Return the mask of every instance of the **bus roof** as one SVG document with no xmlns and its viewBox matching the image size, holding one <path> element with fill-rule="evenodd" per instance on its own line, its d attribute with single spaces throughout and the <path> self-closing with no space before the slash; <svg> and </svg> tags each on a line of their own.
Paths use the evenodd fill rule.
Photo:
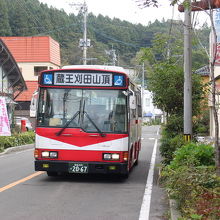
<svg viewBox="0 0 220 220">
<path fill-rule="evenodd" d="M 125 72 L 124 68 L 118 66 L 114 66 L 98 65 L 66 65 L 68 66 L 63 66 L 62 69 L 86 69 L 93 70 L 91 69 L 98 70 L 102 70 L 115 71 L 125 73 Z"/>
</svg>

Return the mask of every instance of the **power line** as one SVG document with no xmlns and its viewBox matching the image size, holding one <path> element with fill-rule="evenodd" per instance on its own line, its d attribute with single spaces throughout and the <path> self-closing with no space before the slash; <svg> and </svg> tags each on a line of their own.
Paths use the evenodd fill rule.
<svg viewBox="0 0 220 220">
<path fill-rule="evenodd" d="M 17 0 L 17 3 L 22 7 L 20 8 L 24 8 L 23 9 L 28 16 L 28 17 L 32 17 L 32 20 L 37 27 L 40 23 L 41 26 L 41 23 L 32 13 L 23 1 L 22 3 L 22 0 Z M 46 28 L 42 26 L 41 27 L 41 28 L 46 30 Z"/>
<path fill-rule="evenodd" d="M 110 37 L 110 36 L 103 33 L 99 31 L 92 27 L 88 27 L 91 29 L 96 33 L 106 38 L 107 39 L 114 40 L 112 41 L 118 42 L 125 45 L 130 46 L 137 48 L 140 48 L 140 46 L 130 43 L 125 42 L 117 39 L 113 37 Z"/>
</svg>

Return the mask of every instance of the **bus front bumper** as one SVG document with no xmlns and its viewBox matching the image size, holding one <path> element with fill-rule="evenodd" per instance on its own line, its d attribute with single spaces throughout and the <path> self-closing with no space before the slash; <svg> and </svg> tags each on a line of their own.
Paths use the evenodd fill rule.
<svg viewBox="0 0 220 220">
<path fill-rule="evenodd" d="M 36 160 L 35 163 L 35 171 L 59 172 L 62 173 L 79 173 L 84 174 L 88 173 L 111 174 L 119 174 L 126 175 L 128 172 L 128 165 L 127 163 L 107 162 L 109 163 L 99 162 L 81 162 L 73 161 L 75 162 L 65 161 L 56 161 L 40 160 Z"/>
</svg>

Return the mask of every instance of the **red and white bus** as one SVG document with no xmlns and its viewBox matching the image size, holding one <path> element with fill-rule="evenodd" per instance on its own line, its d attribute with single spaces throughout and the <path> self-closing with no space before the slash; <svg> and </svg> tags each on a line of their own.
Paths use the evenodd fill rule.
<svg viewBox="0 0 220 220">
<path fill-rule="evenodd" d="M 61 69 L 55 70 L 49 70 L 41 72 L 39 79 L 38 101 L 36 125 L 35 171 L 46 171 L 49 176 L 55 176 L 61 173 L 103 173 L 108 174 L 113 173 L 127 176 L 133 165 L 138 164 L 138 158 L 141 145 L 141 91 L 131 80 L 122 67 L 83 65 L 76 66 L 67 66 Z"/>
</svg>

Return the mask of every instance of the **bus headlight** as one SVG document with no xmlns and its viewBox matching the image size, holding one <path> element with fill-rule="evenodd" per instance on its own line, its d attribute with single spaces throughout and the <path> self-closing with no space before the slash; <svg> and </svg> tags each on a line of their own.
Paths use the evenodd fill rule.
<svg viewBox="0 0 220 220">
<path fill-rule="evenodd" d="M 57 158 L 58 156 L 58 152 L 54 151 L 51 151 L 50 154 L 50 158 Z"/>
<path fill-rule="evenodd" d="M 120 154 L 118 153 L 104 153 L 103 156 L 103 160 L 120 160 Z"/>
<path fill-rule="evenodd" d="M 104 153 L 103 155 L 103 159 L 106 160 L 111 160 L 111 154 L 109 153 Z"/>
<path fill-rule="evenodd" d="M 54 151 L 43 151 L 41 154 L 42 158 L 57 158 L 58 156 L 58 152 Z"/>
<path fill-rule="evenodd" d="M 41 154 L 43 158 L 49 158 L 49 151 L 43 151 Z"/>
<path fill-rule="evenodd" d="M 114 153 L 113 155 L 112 153 L 112 160 L 119 160 L 120 159 L 120 155 L 118 153 Z"/>
</svg>

